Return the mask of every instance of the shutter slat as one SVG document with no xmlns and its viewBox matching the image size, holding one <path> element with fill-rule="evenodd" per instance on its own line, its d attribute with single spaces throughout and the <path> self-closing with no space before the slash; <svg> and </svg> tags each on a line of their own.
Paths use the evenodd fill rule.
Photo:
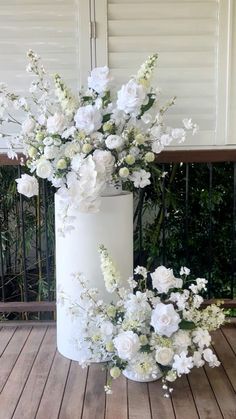
<svg viewBox="0 0 236 419">
<path fill-rule="evenodd" d="M 177 2 L 173 3 L 173 7 L 171 7 L 171 3 L 161 2 L 155 4 L 151 3 L 147 4 L 140 4 L 138 3 L 134 5 L 132 4 L 122 4 L 122 8 L 119 4 L 108 4 L 108 19 L 120 19 L 124 20 L 129 19 L 133 20 L 140 19 L 160 19 L 164 18 L 169 20 L 181 18 L 187 19 L 189 18 L 193 19 L 204 18 L 216 18 L 217 14 L 217 2 L 203 2 L 199 1 L 196 3 L 188 3 L 180 1 L 179 0 L 177 8 L 175 3 Z"/>
</svg>

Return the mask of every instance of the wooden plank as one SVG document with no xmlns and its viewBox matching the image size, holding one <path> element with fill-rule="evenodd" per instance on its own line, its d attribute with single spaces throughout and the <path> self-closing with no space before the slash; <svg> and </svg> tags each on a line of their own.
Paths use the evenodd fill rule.
<svg viewBox="0 0 236 419">
<path fill-rule="evenodd" d="M 87 384 L 84 405 L 82 419 L 99 419 L 104 418 L 105 412 L 105 397 L 104 386 L 106 383 L 106 372 L 102 370 L 101 364 L 92 364 L 89 368 Z"/>
<path fill-rule="evenodd" d="M 4 312 L 8 313 L 15 312 L 52 312 L 56 310 L 56 303 L 54 302 L 44 301 L 38 302 L 40 301 L 36 301 L 32 302 L 4 302 L 6 303 L 1 302 L 0 305 L 0 312 Z"/>
<path fill-rule="evenodd" d="M 129 416 L 128 414 L 129 419 L 151 419 L 151 408 L 149 400 L 148 386 L 147 383 L 141 383 L 135 382 L 128 380 L 128 398 Z"/>
<path fill-rule="evenodd" d="M 12 326 L 8 328 L 3 327 L 0 332 L 0 356 L 1 356 L 9 342 L 13 335 L 14 335 L 16 329 L 16 327 L 12 327 Z"/>
<path fill-rule="evenodd" d="M 64 357 L 57 352 L 52 365 L 50 372 L 43 394 L 35 419 L 45 419 L 46 417 L 52 419 L 57 419 L 59 413 L 61 402 L 63 395 L 68 373 L 70 364 L 70 360 Z"/>
<path fill-rule="evenodd" d="M 77 419 L 81 418 L 83 407 L 83 403 L 86 385 L 87 381 L 88 369 L 86 368 L 82 369 L 79 365 L 78 362 L 72 361 L 70 367 L 70 369 L 66 385 L 59 416 L 59 419 Z"/>
<path fill-rule="evenodd" d="M 236 162 L 236 149 L 216 149 L 218 150 L 210 149 L 202 149 L 200 150 L 166 150 L 162 152 L 156 156 L 156 161 L 160 163 L 181 162 L 195 163 L 220 162 L 231 161 Z"/>
<path fill-rule="evenodd" d="M 31 331 L 31 327 L 23 327 L 16 330 L 13 336 L 2 355 L 0 359 L 0 392 L 1 392 L 7 380 L 23 347 Z"/>
<path fill-rule="evenodd" d="M 11 419 L 20 396 L 24 385 L 31 369 L 41 343 L 46 331 L 43 327 L 39 329 L 33 329 L 30 334 L 10 375 L 8 379 L 0 396 L 0 419 Z"/>
<path fill-rule="evenodd" d="M 105 418 L 108 419 L 116 418 L 123 419 L 127 419 L 128 415 L 127 396 L 127 381 L 125 377 L 121 376 L 117 379 L 113 380 L 112 385 L 112 395 L 107 395 L 106 398 L 106 413 Z"/>
<path fill-rule="evenodd" d="M 206 365 L 205 370 L 214 393 L 221 411 L 225 419 L 235 419 L 236 415 L 236 398 L 235 393 L 222 366 L 215 368 L 211 368 Z"/>
<path fill-rule="evenodd" d="M 236 299 L 212 299 L 208 300 L 204 300 L 204 301 L 201 306 L 204 307 L 209 306 L 209 305 L 217 303 L 220 300 L 222 302 L 221 307 L 224 308 L 236 308 Z"/>
<path fill-rule="evenodd" d="M 190 385 L 197 409 L 199 415 L 201 419 L 210 418 L 218 419 L 222 419 L 223 417 L 218 406 L 215 396 L 212 390 L 206 375 L 204 369 L 200 368 L 194 368 L 188 376 L 188 380 Z"/>
<path fill-rule="evenodd" d="M 211 149 L 173 150 L 165 150 L 156 156 L 156 161 L 160 163 L 188 162 L 202 163 L 213 162 L 236 161 L 236 148 L 230 148 L 232 149 L 226 148 L 228 149 Z M 14 159 L 14 160 L 9 159 L 6 154 L 0 153 L 0 166 L 7 165 L 15 165 L 15 166 L 19 164 L 19 160 Z M 23 156 L 20 154 L 19 158 Z"/>
<path fill-rule="evenodd" d="M 231 383 L 235 391 L 236 391 L 236 359 L 235 354 L 225 338 L 221 330 L 218 330 L 214 332 L 213 331 L 212 336 L 213 346 L 216 353 L 222 364 Z"/>
<path fill-rule="evenodd" d="M 235 354 L 236 354 L 236 323 L 231 320 L 231 323 L 224 325 L 225 326 L 221 329 L 223 333 L 231 347 Z"/>
<path fill-rule="evenodd" d="M 174 412 L 171 398 L 164 398 L 164 391 L 162 388 L 162 382 L 163 381 L 159 380 L 158 381 L 151 383 L 148 384 L 149 390 L 150 402 L 152 414 L 152 418 L 157 419 L 175 419 L 175 415 Z"/>
<path fill-rule="evenodd" d="M 35 361 L 25 386 L 18 404 L 13 417 L 15 419 L 25 419 L 34 418 L 37 411 L 48 376 L 55 353 L 56 349 L 56 332 L 54 328 L 48 328 Z"/>
<path fill-rule="evenodd" d="M 199 418 L 194 401 L 190 387 L 186 376 L 184 374 L 182 377 L 176 380 L 173 384 L 174 392 L 173 390 L 172 397 L 173 403 L 176 419 L 197 419 Z"/>
<path fill-rule="evenodd" d="M 25 326 L 32 327 L 42 327 L 40 326 L 49 327 L 56 327 L 56 322 L 53 320 L 47 321 L 37 320 L 33 321 L 33 320 L 28 321 L 24 320 L 18 320 L 14 321 L 10 320 L 11 321 L 5 321 L 0 323 L 3 325 L 4 329 L 15 327 L 19 327 L 19 328 L 23 326 L 24 328 Z"/>
</svg>

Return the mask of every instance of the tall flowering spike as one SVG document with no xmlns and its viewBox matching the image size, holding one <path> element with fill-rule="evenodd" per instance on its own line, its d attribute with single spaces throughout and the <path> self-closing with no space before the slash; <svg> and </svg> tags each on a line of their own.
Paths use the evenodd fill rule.
<svg viewBox="0 0 236 419">
<path fill-rule="evenodd" d="M 101 269 L 103 274 L 104 280 L 105 285 L 108 292 L 111 293 L 118 289 L 120 281 L 120 274 L 116 268 L 113 262 L 113 261 L 109 255 L 107 250 L 102 244 L 99 248 L 100 257 L 101 263 Z"/>
<path fill-rule="evenodd" d="M 158 55 L 157 53 L 148 57 L 148 59 L 143 63 L 138 71 L 137 75 L 136 77 L 138 82 L 147 86 L 149 85 L 150 79 L 152 75 L 156 65 L 157 57 L 158 59 Z"/>
<path fill-rule="evenodd" d="M 78 106 L 78 102 L 76 98 L 75 98 L 70 90 L 66 85 L 59 74 L 55 74 L 54 77 L 55 89 L 55 93 L 60 103 L 63 110 L 66 114 L 67 116 L 71 116 L 75 111 Z"/>
</svg>

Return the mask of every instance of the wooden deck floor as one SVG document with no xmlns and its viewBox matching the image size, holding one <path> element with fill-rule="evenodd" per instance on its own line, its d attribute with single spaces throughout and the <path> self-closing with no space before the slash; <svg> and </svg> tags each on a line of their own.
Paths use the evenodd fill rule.
<svg viewBox="0 0 236 419">
<path fill-rule="evenodd" d="M 214 333 L 214 348 L 222 363 L 219 368 L 196 369 L 187 377 L 183 377 L 175 383 L 172 399 L 164 399 L 160 381 L 148 385 L 128 381 L 122 377 L 114 382 L 113 395 L 105 397 L 103 387 L 105 383 L 105 373 L 99 365 L 94 365 L 88 369 L 81 369 L 76 362 L 72 362 L 59 354 L 56 350 L 55 326 L 48 326 L 41 324 L 37 326 L 26 325 L 4 326 L 0 329 L 0 419 L 80 419 L 198 419 L 236 419 L 236 323 L 226 326 L 220 331 Z"/>
</svg>

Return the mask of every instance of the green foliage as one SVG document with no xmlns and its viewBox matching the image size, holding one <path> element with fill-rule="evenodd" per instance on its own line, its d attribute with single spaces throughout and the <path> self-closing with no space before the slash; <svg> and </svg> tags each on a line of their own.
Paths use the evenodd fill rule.
<svg viewBox="0 0 236 419">
<path fill-rule="evenodd" d="M 209 183 L 211 166 L 206 164 L 189 164 L 189 175 L 187 201 L 186 200 L 186 166 L 182 164 L 168 165 L 153 168 L 152 174 L 153 182 L 138 199 L 136 218 L 135 241 L 135 247 L 136 263 L 147 265 L 150 270 L 159 264 L 164 264 L 169 267 L 173 267 L 177 276 L 180 266 L 189 266 L 193 275 L 205 277 L 209 280 L 211 296 L 226 298 L 231 297 L 231 281 L 233 274 L 233 262 L 235 258 L 233 244 L 233 163 L 224 163 L 217 163 L 212 166 L 212 187 L 210 191 Z M 168 174 L 158 182 L 160 168 Z"/>
</svg>

